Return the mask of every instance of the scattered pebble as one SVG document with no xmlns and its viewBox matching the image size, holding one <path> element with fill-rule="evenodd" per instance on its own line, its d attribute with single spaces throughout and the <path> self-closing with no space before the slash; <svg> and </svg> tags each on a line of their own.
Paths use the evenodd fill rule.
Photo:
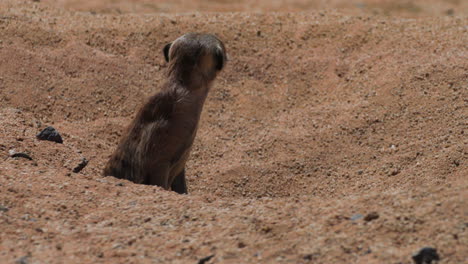
<svg viewBox="0 0 468 264">
<path fill-rule="evenodd" d="M 13 149 L 12 149 L 10 150 L 9 151 L 9 156 L 13 158 L 24 158 L 29 160 L 33 160 L 32 157 L 30 157 L 27 153 L 21 152 L 17 152 Z"/>
<path fill-rule="evenodd" d="M 394 176 L 400 173 L 400 170 L 397 168 L 395 168 L 391 170 L 390 173 L 391 176 Z"/>
<path fill-rule="evenodd" d="M 421 249 L 420 249 L 417 253 L 413 254 L 412 258 L 415 264 L 430 264 L 434 261 L 439 261 L 440 259 L 436 249 L 431 247 L 425 247 Z"/>
<path fill-rule="evenodd" d="M 206 263 L 214 257 L 215 256 L 214 254 L 203 258 L 198 261 L 198 264 L 204 264 Z"/>
<path fill-rule="evenodd" d="M 0 212 L 8 212 L 9 210 L 10 209 L 2 205 L 0 205 Z"/>
<path fill-rule="evenodd" d="M 82 158 L 81 162 L 76 166 L 73 170 L 74 173 L 78 173 L 83 169 L 85 168 L 88 163 L 88 160 L 86 158 Z"/>
<path fill-rule="evenodd" d="M 355 221 L 363 218 L 364 216 L 361 214 L 353 214 L 355 215 L 351 216 L 350 220 Z"/>
<path fill-rule="evenodd" d="M 303 259 L 309 261 L 310 261 L 314 260 L 315 256 L 315 254 L 307 254 L 303 256 Z"/>
<path fill-rule="evenodd" d="M 113 245 L 112 248 L 113 249 L 119 249 L 124 247 L 119 243 L 117 243 Z"/>
<path fill-rule="evenodd" d="M 28 256 L 24 256 L 20 258 L 15 261 L 15 264 L 28 264 L 30 263 L 28 259 L 30 257 Z"/>
<path fill-rule="evenodd" d="M 368 222 L 369 222 L 379 218 L 379 214 L 376 212 L 372 212 L 368 214 L 364 217 L 364 220 Z"/>
<path fill-rule="evenodd" d="M 58 143 L 63 143 L 63 141 L 61 135 L 53 127 L 49 126 L 43 130 L 38 134 L 36 136 L 37 139 L 42 140 L 52 141 Z"/>
</svg>

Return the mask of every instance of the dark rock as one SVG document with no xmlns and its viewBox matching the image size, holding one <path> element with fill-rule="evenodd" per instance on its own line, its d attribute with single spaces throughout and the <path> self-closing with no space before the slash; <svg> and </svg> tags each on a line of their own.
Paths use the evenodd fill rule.
<svg viewBox="0 0 468 264">
<path fill-rule="evenodd" d="M 449 9 L 445 11 L 446 15 L 453 16 L 455 12 L 454 9 Z"/>
<path fill-rule="evenodd" d="M 52 127 L 50 126 L 46 128 L 38 134 L 36 136 L 37 139 L 42 140 L 52 141 L 58 143 L 63 143 L 63 141 L 61 135 Z"/>
<path fill-rule="evenodd" d="M 366 221 L 369 222 L 371 221 L 379 218 L 379 214 L 376 212 L 372 212 L 368 214 L 364 217 L 365 222 Z"/>
<path fill-rule="evenodd" d="M 439 261 L 440 259 L 436 249 L 434 248 L 429 247 L 425 247 L 421 249 L 417 252 L 418 253 L 413 254 L 412 258 L 415 264 L 430 264 L 434 261 Z"/>
<path fill-rule="evenodd" d="M 395 168 L 391 170 L 390 173 L 391 176 L 395 176 L 399 174 L 400 172 L 401 171 L 397 168 Z"/>
<path fill-rule="evenodd" d="M 28 259 L 30 257 L 28 256 L 24 256 L 20 258 L 15 261 L 15 264 L 28 264 L 30 263 Z"/>
<path fill-rule="evenodd" d="M 9 210 L 10 209 L 2 205 L 0 205 L 0 212 L 8 212 Z"/>
<path fill-rule="evenodd" d="M 15 158 L 24 158 L 29 160 L 33 160 L 32 157 L 31 157 L 26 153 L 21 152 L 17 152 L 14 150 L 10 150 L 9 153 L 10 157 Z"/>
<path fill-rule="evenodd" d="M 204 264 L 206 263 L 214 257 L 215 256 L 214 254 L 203 258 L 198 261 L 198 264 Z"/>
<path fill-rule="evenodd" d="M 315 254 L 307 254 L 303 256 L 303 259 L 307 261 L 312 261 L 317 258 L 317 253 L 313 253 Z"/>
<path fill-rule="evenodd" d="M 83 169 L 85 168 L 88 163 L 88 160 L 86 158 L 82 158 L 82 160 L 73 170 L 74 173 L 78 173 Z"/>
</svg>

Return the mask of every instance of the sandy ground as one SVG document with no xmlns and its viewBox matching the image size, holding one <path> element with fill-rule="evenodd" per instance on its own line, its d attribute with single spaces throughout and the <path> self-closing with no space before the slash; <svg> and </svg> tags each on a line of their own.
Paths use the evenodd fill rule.
<svg viewBox="0 0 468 264">
<path fill-rule="evenodd" d="M 214 255 L 207 263 L 413 263 L 410 255 L 422 247 L 431 246 L 438 250 L 442 263 L 468 263 L 468 1 L 375 1 L 232 1 L 68 0 L 19 1 L 1 0 L 0 9 L 0 263 L 19 263 L 199 263 L 203 258 Z M 190 195 L 180 195 L 158 188 L 100 176 L 103 167 L 137 108 L 163 83 L 166 67 L 161 50 L 166 43 L 189 31 L 216 33 L 226 44 L 231 60 L 216 82 L 205 105 L 199 131 L 187 169 Z M 54 126 L 63 136 L 64 144 L 36 140 L 35 135 L 47 126 Z M 33 160 L 9 157 L 11 151 L 28 153 Z M 84 157 L 90 163 L 79 173 L 71 172 Z"/>
</svg>

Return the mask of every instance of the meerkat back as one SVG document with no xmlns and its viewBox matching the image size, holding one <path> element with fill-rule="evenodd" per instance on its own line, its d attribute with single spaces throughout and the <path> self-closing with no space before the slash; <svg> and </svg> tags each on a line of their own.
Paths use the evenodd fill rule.
<svg viewBox="0 0 468 264">
<path fill-rule="evenodd" d="M 185 177 L 185 164 L 188 158 L 197 130 L 199 120 L 204 103 L 212 83 L 227 61 L 226 51 L 223 43 L 215 35 L 207 34 L 189 33 L 180 37 L 173 42 L 166 45 L 163 49 L 164 56 L 169 65 L 166 76 L 166 81 L 159 92 L 151 97 L 138 112 L 135 118 L 128 128 L 116 150 L 111 156 L 104 170 L 104 175 L 125 179 L 138 183 L 161 186 L 165 189 L 171 189 L 179 193 L 187 193 L 187 187 Z"/>
</svg>

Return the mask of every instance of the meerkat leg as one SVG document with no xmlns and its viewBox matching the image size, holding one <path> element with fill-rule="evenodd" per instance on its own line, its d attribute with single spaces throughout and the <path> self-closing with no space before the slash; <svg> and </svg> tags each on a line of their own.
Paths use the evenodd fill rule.
<svg viewBox="0 0 468 264">
<path fill-rule="evenodd" d="M 177 175 L 171 185 L 171 189 L 176 192 L 180 194 L 187 194 L 187 188 L 185 176 L 185 169 L 178 175 Z"/>
<path fill-rule="evenodd" d="M 148 172 L 146 179 L 146 184 L 151 185 L 156 185 L 168 190 L 170 186 L 169 185 L 169 180 L 170 166 L 167 164 L 163 164 L 154 168 L 149 171 Z"/>
</svg>

